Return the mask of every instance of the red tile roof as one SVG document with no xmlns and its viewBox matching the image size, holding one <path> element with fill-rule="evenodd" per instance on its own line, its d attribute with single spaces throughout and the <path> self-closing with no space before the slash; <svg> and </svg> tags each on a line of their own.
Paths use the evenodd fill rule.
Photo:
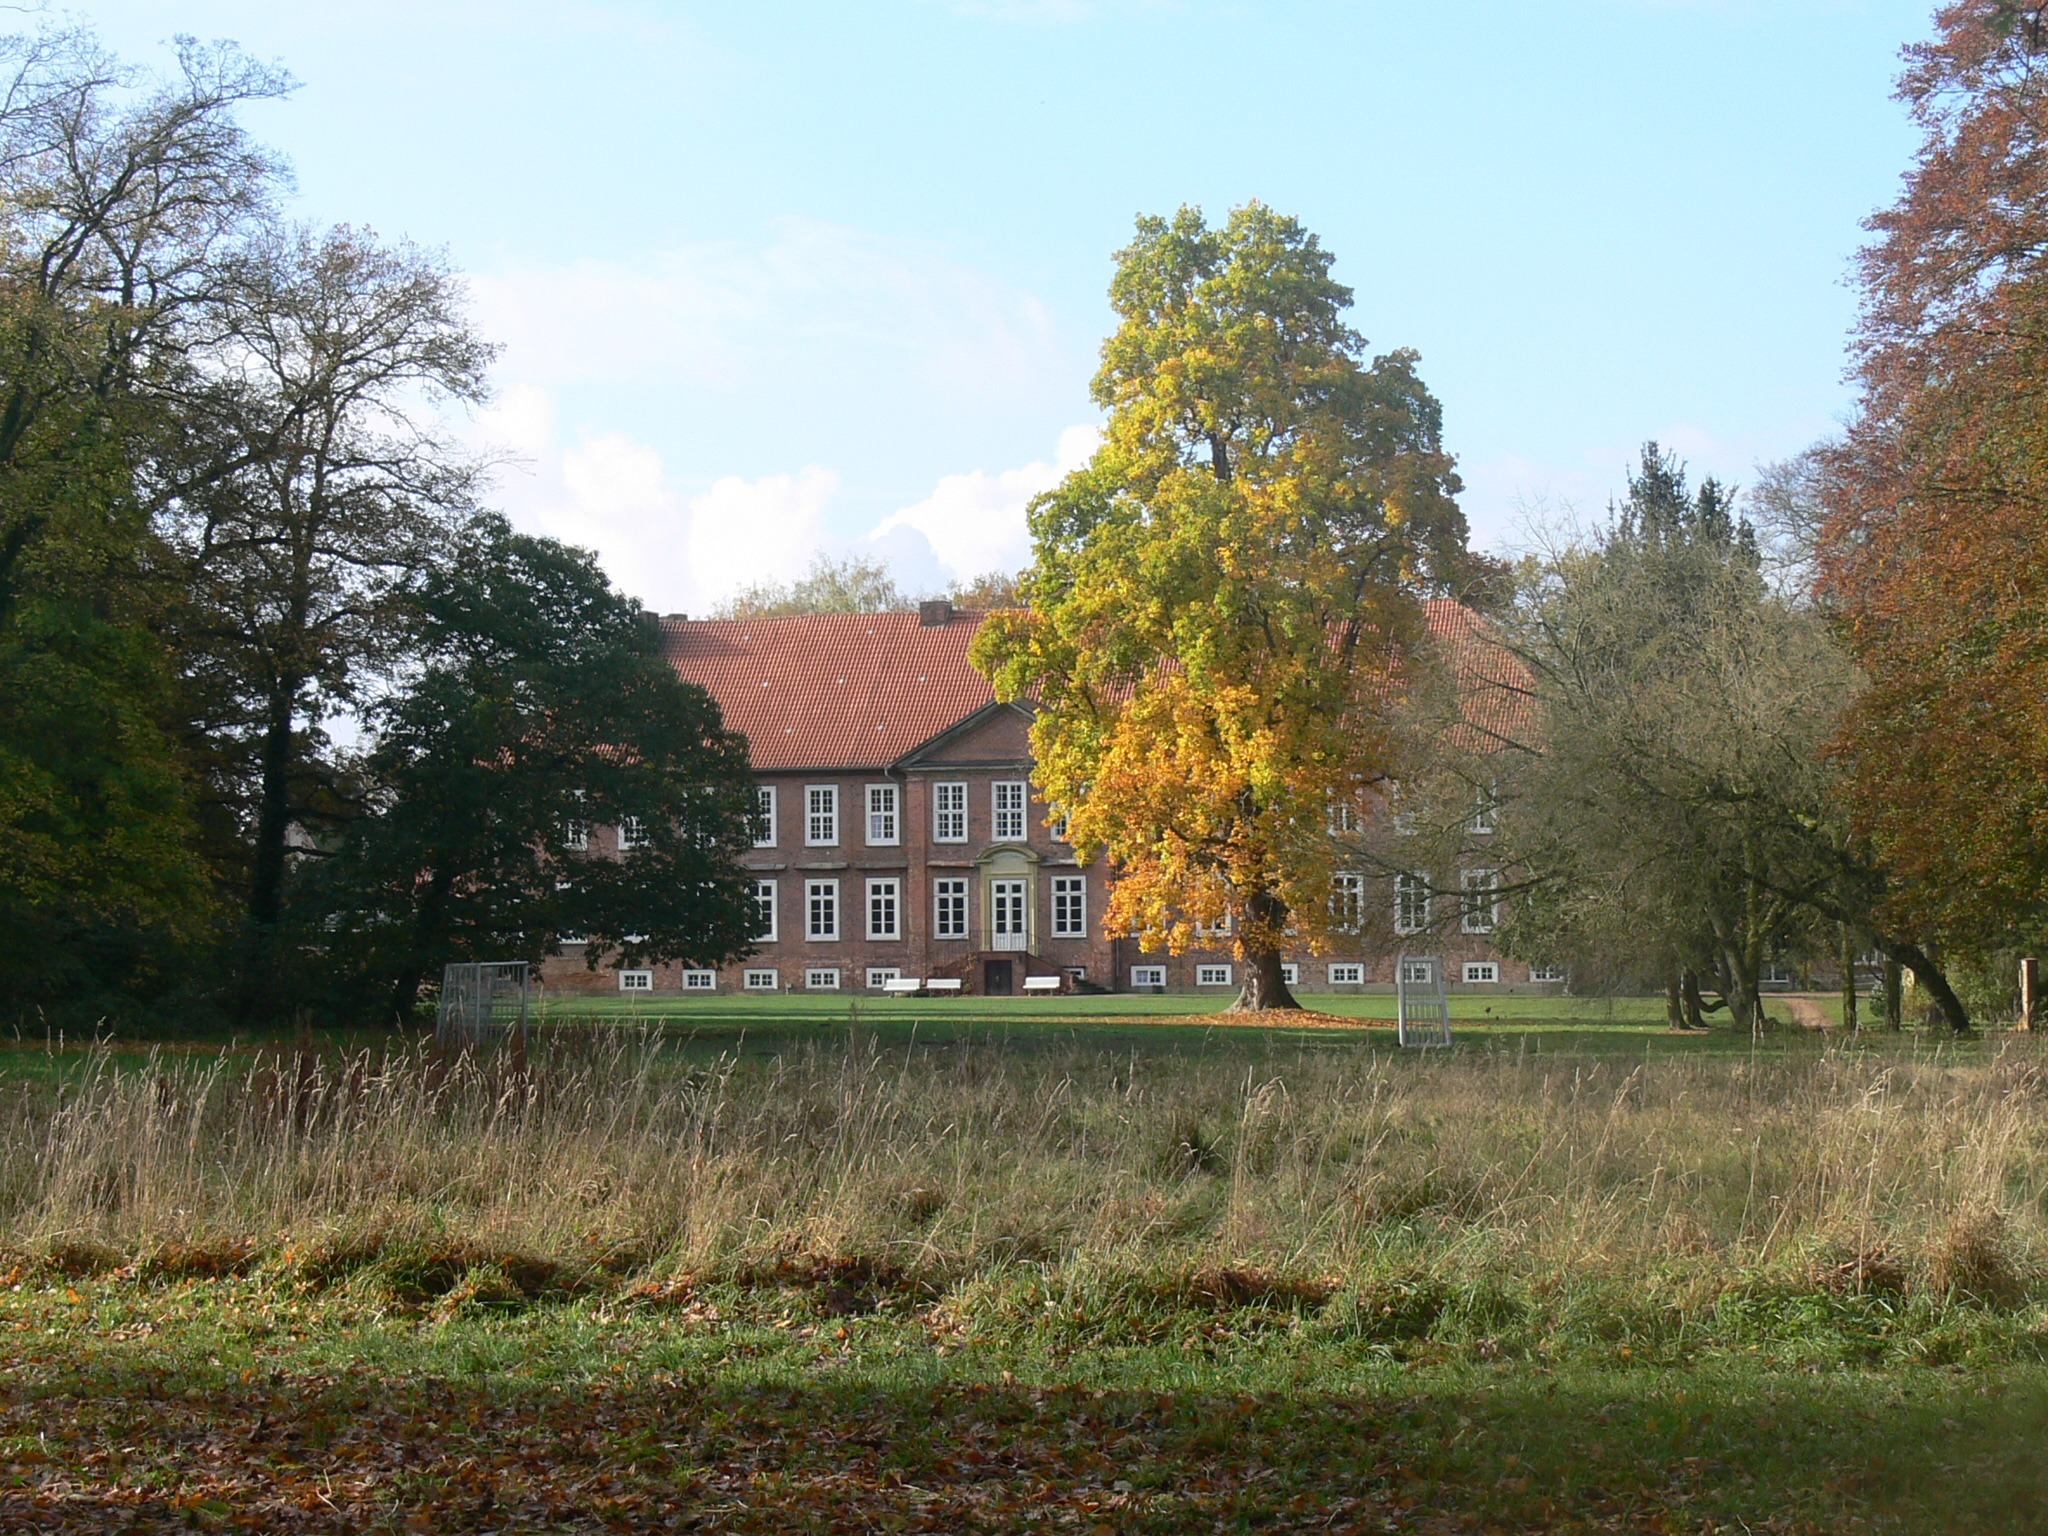
<svg viewBox="0 0 2048 1536">
<path fill-rule="evenodd" d="M 720 704 L 727 726 L 746 735 L 756 770 L 834 769 L 865 770 L 885 767 L 994 700 L 989 684 L 966 659 L 983 615 L 958 611 L 945 625 L 923 626 L 915 611 L 871 614 L 831 614 L 706 621 L 663 619 L 664 652 L 683 678 L 705 687 Z M 1483 738 L 1519 736 L 1528 712 L 1527 677 L 1516 658 L 1488 641 L 1484 619 L 1454 600 L 1433 600 L 1426 605 L 1429 632 L 1445 646 L 1466 703 L 1466 719 Z"/>
<path fill-rule="evenodd" d="M 1428 632 L 1455 679 L 1461 714 L 1470 734 L 1459 746 L 1478 751 L 1531 740 L 1534 705 L 1533 680 L 1524 661 L 1500 643 L 1487 618 L 1454 599 L 1431 599 L 1425 604 Z"/>
<path fill-rule="evenodd" d="M 685 680 L 704 686 L 720 704 L 727 726 L 747 736 L 755 769 L 875 769 L 889 764 L 994 700 L 989 683 L 967 661 L 967 650 L 983 615 L 958 611 L 945 625 L 922 626 L 916 611 L 867 614 L 831 614 L 706 621 L 662 620 L 665 653 Z"/>
</svg>

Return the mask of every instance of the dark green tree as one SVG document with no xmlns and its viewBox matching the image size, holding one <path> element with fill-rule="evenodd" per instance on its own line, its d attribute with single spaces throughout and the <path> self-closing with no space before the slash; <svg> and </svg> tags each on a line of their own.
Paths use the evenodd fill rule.
<svg viewBox="0 0 2048 1536">
<path fill-rule="evenodd" d="M 469 525 L 463 560 L 424 576 L 417 593 L 419 672 L 371 714 L 374 738 L 358 767 L 365 814 L 306 875 L 298 908 L 309 941 L 325 942 L 344 973 L 398 1022 L 411 1017 L 422 989 L 451 960 L 544 958 L 571 937 L 586 940 L 588 962 L 721 964 L 750 951 L 757 919 L 739 856 L 751 842 L 752 782 L 744 739 L 726 731 L 710 696 L 678 678 L 661 653 L 658 632 L 582 551 L 515 533 L 494 514 Z M 632 817 L 645 841 L 623 854 L 588 829 L 623 824 Z"/>
</svg>

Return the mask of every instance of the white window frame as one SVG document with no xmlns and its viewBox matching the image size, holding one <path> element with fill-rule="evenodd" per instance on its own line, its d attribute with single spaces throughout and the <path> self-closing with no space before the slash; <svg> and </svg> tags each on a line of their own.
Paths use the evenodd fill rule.
<svg viewBox="0 0 2048 1536">
<path fill-rule="evenodd" d="M 804 845 L 808 847 L 832 847 L 839 845 L 839 786 L 835 784 L 805 785 Z"/>
<path fill-rule="evenodd" d="M 870 966 L 865 969 L 865 986 L 867 990 L 879 990 L 888 982 L 902 979 L 901 967 L 880 967 Z"/>
<path fill-rule="evenodd" d="M 1437 962 L 1430 958 L 1401 960 L 1399 967 L 1400 982 L 1409 985 L 1430 985 L 1434 983 L 1437 973 Z"/>
<path fill-rule="evenodd" d="M 754 937 L 756 943 L 774 943 L 779 941 L 779 882 L 772 878 L 756 878 L 753 882 L 753 893 L 758 917 L 764 905 L 767 922 L 765 931 L 757 933 Z"/>
<path fill-rule="evenodd" d="M 1152 986 L 1165 987 L 1167 968 L 1163 965 L 1134 965 L 1131 969 L 1131 984 L 1134 988 Z"/>
<path fill-rule="evenodd" d="M 1424 932 L 1430 927 L 1434 894 L 1427 874 L 1418 870 L 1396 874 L 1394 882 L 1394 932 L 1404 936 Z"/>
<path fill-rule="evenodd" d="M 767 968 L 751 968 L 744 971 L 743 978 L 743 991 L 772 991 L 779 990 L 779 971 Z"/>
<path fill-rule="evenodd" d="M 941 940 L 965 940 L 971 936 L 969 898 L 970 881 L 963 877 L 938 877 L 933 882 L 933 938 Z M 957 908 L 951 904 L 957 900 Z"/>
<path fill-rule="evenodd" d="M 968 795 L 970 786 L 964 781 L 937 781 L 932 784 L 933 838 L 934 843 L 966 843 L 969 839 Z"/>
<path fill-rule="evenodd" d="M 1226 963 L 1207 963 L 1197 965 L 1195 981 L 1198 987 L 1208 986 L 1223 987 L 1233 985 L 1234 967 Z"/>
<path fill-rule="evenodd" d="M 1337 928 L 1344 932 L 1359 932 L 1365 925 L 1367 884 L 1365 875 L 1355 872 L 1341 871 L 1333 874 L 1331 881 L 1331 910 Z"/>
<path fill-rule="evenodd" d="M 837 942 L 841 937 L 842 925 L 840 913 L 840 881 L 835 879 L 805 881 L 804 933 L 807 942 Z M 825 905 L 820 908 L 820 897 L 824 898 Z M 821 923 L 821 915 L 830 921 Z"/>
<path fill-rule="evenodd" d="M 717 971 L 709 969 L 689 969 L 682 973 L 683 990 L 687 992 L 695 991 L 699 992 L 712 991 L 716 989 Z"/>
<path fill-rule="evenodd" d="M 1460 927 L 1463 933 L 1475 935 L 1491 934 L 1497 928 L 1499 920 L 1498 871 L 1491 868 L 1465 869 L 1461 872 Z"/>
<path fill-rule="evenodd" d="M 1563 983 L 1566 979 L 1564 968 L 1555 965 L 1533 966 L 1529 970 L 1529 981 L 1533 984 Z"/>
<path fill-rule="evenodd" d="M 651 838 L 647 832 L 642 818 L 635 816 L 622 816 L 617 826 L 618 848 L 621 853 L 636 851 L 649 845 Z"/>
<path fill-rule="evenodd" d="M 1088 933 L 1086 876 L 1053 876 L 1051 883 L 1051 936 L 1055 939 L 1085 939 Z"/>
<path fill-rule="evenodd" d="M 1357 805 L 1350 798 L 1332 795 L 1328 808 L 1327 829 L 1332 836 L 1353 835 L 1363 829 L 1363 817 Z"/>
<path fill-rule="evenodd" d="M 901 841 L 901 794 L 898 784 L 889 783 L 871 783 L 865 786 L 866 840 L 868 846 L 899 846 Z"/>
<path fill-rule="evenodd" d="M 1469 961 L 1464 963 L 1462 971 L 1463 982 L 1468 985 L 1487 984 L 1499 984 L 1499 967 L 1497 962 L 1487 961 Z"/>
<path fill-rule="evenodd" d="M 777 787 L 773 785 L 756 786 L 755 835 L 752 846 L 756 848 L 774 848 L 777 841 Z"/>
<path fill-rule="evenodd" d="M 1327 980 L 1329 985 L 1363 985 L 1365 980 L 1365 968 L 1362 962 L 1331 962 L 1327 968 Z"/>
<path fill-rule="evenodd" d="M 805 971 L 805 990 L 841 991 L 841 970 L 837 967 L 807 967 Z"/>
<path fill-rule="evenodd" d="M 618 987 L 621 992 L 652 992 L 654 979 L 652 969 L 623 969 L 618 972 Z"/>
<path fill-rule="evenodd" d="M 1226 912 L 1213 922 L 1198 920 L 1193 926 L 1198 937 L 1213 938 L 1229 937 L 1234 934 L 1234 919 L 1231 913 Z"/>
<path fill-rule="evenodd" d="M 1291 988 L 1300 985 L 1301 979 L 1301 969 L 1299 963 L 1289 962 L 1283 962 L 1281 966 L 1282 979 L 1285 984 Z"/>
<path fill-rule="evenodd" d="M 562 822 L 562 846 L 567 851 L 579 853 L 587 852 L 589 848 L 589 824 L 586 820 L 571 818 Z"/>
<path fill-rule="evenodd" d="M 996 780 L 991 783 L 991 837 L 994 842 L 1025 842 L 1028 837 L 1028 817 L 1029 797 L 1027 781 Z"/>
<path fill-rule="evenodd" d="M 866 932 L 868 940 L 897 940 L 903 938 L 902 881 L 896 877 L 867 878 L 865 885 Z"/>
<path fill-rule="evenodd" d="M 1496 786 L 1481 783 L 1476 790 L 1477 803 L 1469 824 L 1469 831 L 1479 835 L 1490 835 L 1496 831 L 1497 823 L 1498 800 Z"/>
</svg>

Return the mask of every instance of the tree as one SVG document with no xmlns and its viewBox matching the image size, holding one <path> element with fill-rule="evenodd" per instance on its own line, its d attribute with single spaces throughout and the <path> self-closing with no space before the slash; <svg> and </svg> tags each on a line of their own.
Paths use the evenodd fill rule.
<svg viewBox="0 0 2048 1536">
<path fill-rule="evenodd" d="M 590 965 L 614 954 L 626 963 L 722 964 L 751 950 L 757 915 L 740 855 L 751 843 L 752 787 L 744 740 L 724 730 L 710 696 L 677 678 L 636 604 L 611 590 L 588 554 L 517 533 L 491 515 L 468 526 L 465 559 L 427 572 L 416 593 L 420 671 L 370 713 L 375 735 L 358 773 L 370 814 L 355 822 L 309 877 L 301 910 L 309 933 L 321 935 L 357 984 L 376 988 L 394 1020 L 410 1019 L 423 983 L 454 959 L 542 959 L 573 935 L 584 939 Z M 629 824 L 642 828 L 644 843 L 616 857 L 590 847 L 589 826 Z"/>
<path fill-rule="evenodd" d="M 423 399 L 481 400 L 490 350 L 466 326 L 458 283 L 438 259 L 343 228 L 329 231 L 274 230 L 238 262 L 234 286 L 220 298 L 211 373 L 193 392 L 183 423 L 185 492 L 173 503 L 170 531 L 183 560 L 190 607 L 185 630 L 197 692 L 213 710 L 206 723 L 226 800 L 239 807 L 249 850 L 244 896 L 249 936 L 247 997 L 260 1007 L 286 894 L 291 829 L 319 820 L 321 723 L 330 713 L 357 702 L 366 681 L 395 664 L 413 645 L 409 579 L 447 556 L 453 531 L 472 508 L 478 467 L 424 421 Z"/>
<path fill-rule="evenodd" d="M 713 611 L 716 618 L 736 618 L 825 613 L 895 612 L 915 605 L 898 587 L 885 562 L 851 554 L 839 559 L 820 553 L 814 556 L 806 575 L 789 584 L 761 583 L 746 588 Z"/>
<path fill-rule="evenodd" d="M 1843 926 L 1868 934 L 1921 978 L 1958 1029 L 1968 1022 L 1939 968 L 1921 946 L 1883 928 L 1888 873 L 1847 820 L 1828 743 L 1859 680 L 1822 614 L 1768 587 L 1756 539 L 1726 490 L 1710 480 L 1689 494 L 1682 466 L 1651 443 L 1610 526 L 1591 544 L 1564 548 L 1529 571 L 1528 596 L 1509 632 L 1536 685 L 1540 738 L 1509 760 L 1500 842 L 1536 889 L 1510 915 L 1505 939 L 1525 954 L 1660 972 L 1679 1016 L 1697 1022 L 1700 974 L 1711 975 L 1740 1027 L 1762 1022 L 1761 969 L 1776 953 L 1838 953 Z"/>
<path fill-rule="evenodd" d="M 1452 460 L 1441 444 L 1441 412 L 1405 350 L 1365 361 L 1363 340 L 1343 323 L 1351 292 L 1329 278 L 1331 258 L 1299 223 L 1253 202 L 1213 230 L 1196 210 L 1141 221 L 1110 286 L 1119 326 L 1105 344 L 1093 396 L 1109 415 L 1103 443 L 1091 460 L 1031 506 L 1035 559 L 1019 587 L 1028 608 L 997 612 L 978 634 L 973 655 L 1003 699 L 1031 698 L 1037 779 L 1083 859 L 1106 851 L 1120 873 L 1105 925 L 1177 951 L 1194 942 L 1197 927 L 1230 919 L 1245 978 L 1238 1008 L 1296 1007 L 1280 972 L 1282 943 L 1327 941 L 1333 854 L 1324 830 L 1329 803 L 1387 771 L 1386 705 L 1421 630 L 1420 595 L 1452 586 L 1470 567 Z"/>
<path fill-rule="evenodd" d="M 1973 0 L 1941 10 L 1934 39 L 1909 50 L 1899 89 L 1925 136 L 1899 201 L 1870 220 L 1875 238 L 1860 258 L 1863 305 L 1857 345 L 1858 411 L 1842 441 L 1828 450 L 1820 583 L 1869 682 L 1841 734 L 1854 817 L 1896 875 L 1886 905 L 1894 924 L 1978 952 L 2037 939 L 2048 926 L 2048 741 L 2038 703 L 2048 692 L 2048 568 L 2040 558 L 2040 531 L 2048 503 L 2048 82 L 2040 6 Z"/>
</svg>

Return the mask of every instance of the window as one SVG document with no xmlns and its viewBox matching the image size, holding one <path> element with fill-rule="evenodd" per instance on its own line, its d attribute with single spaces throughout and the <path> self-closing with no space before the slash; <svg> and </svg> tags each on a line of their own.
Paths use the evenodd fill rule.
<svg viewBox="0 0 2048 1536">
<path fill-rule="evenodd" d="M 965 843 L 968 839 L 967 814 L 968 785 L 963 782 L 941 782 L 933 784 L 933 841 L 943 843 Z"/>
<path fill-rule="evenodd" d="M 867 785 L 866 790 L 867 822 L 866 841 L 871 846 L 894 846 L 900 842 L 898 818 L 898 786 L 892 783 Z"/>
<path fill-rule="evenodd" d="M 1414 809 L 1408 804 L 1401 782 L 1390 780 L 1385 784 L 1385 794 L 1392 811 L 1392 821 L 1395 832 L 1404 836 L 1413 835 L 1417 830 L 1417 819 Z"/>
<path fill-rule="evenodd" d="M 1234 933 L 1234 918 L 1226 912 L 1213 921 L 1197 920 L 1194 926 L 1197 935 L 1203 937 L 1226 937 Z"/>
<path fill-rule="evenodd" d="M 1431 918 L 1431 894 L 1427 875 L 1417 872 L 1398 874 L 1395 879 L 1395 898 L 1394 927 L 1397 934 L 1408 935 L 1421 932 L 1429 926 Z"/>
<path fill-rule="evenodd" d="M 1357 932 L 1364 926 L 1365 914 L 1366 880 L 1362 873 L 1342 872 L 1332 876 L 1331 909 L 1336 926 L 1342 931 Z"/>
<path fill-rule="evenodd" d="M 624 992 L 651 992 L 653 988 L 653 974 L 651 970 L 621 970 L 618 974 L 619 991 Z"/>
<path fill-rule="evenodd" d="M 839 882 L 835 880 L 816 880 L 806 882 L 806 897 L 807 915 L 806 936 L 809 941 L 835 941 L 840 937 L 839 922 Z"/>
<path fill-rule="evenodd" d="M 1408 985 L 1430 985 L 1436 980 L 1435 960 L 1424 958 L 1422 959 L 1403 959 L 1400 964 L 1400 981 Z"/>
<path fill-rule="evenodd" d="M 1064 844 L 1068 842 L 1068 829 L 1069 819 L 1065 814 L 1049 817 L 1047 823 L 1048 836 L 1052 841 Z"/>
<path fill-rule="evenodd" d="M 1348 962 L 1330 963 L 1327 969 L 1328 981 L 1330 985 L 1362 985 L 1364 981 L 1364 967 L 1362 963 Z"/>
<path fill-rule="evenodd" d="M 1298 986 L 1300 982 L 1300 966 L 1296 963 L 1283 963 L 1281 969 L 1283 982 L 1290 987 Z"/>
<path fill-rule="evenodd" d="M 717 974 L 715 970 L 693 969 L 683 972 L 683 986 L 685 991 L 710 991 L 715 990 Z"/>
<path fill-rule="evenodd" d="M 1086 892 L 1085 876 L 1057 876 L 1052 879 L 1052 937 L 1057 938 L 1083 938 L 1087 937 Z"/>
<path fill-rule="evenodd" d="M 642 818 L 631 816 L 621 818 L 618 830 L 618 845 L 622 853 L 636 850 L 647 846 L 649 840 Z"/>
<path fill-rule="evenodd" d="M 992 784 L 993 840 L 1000 842 L 1020 842 L 1026 839 L 1026 784 L 1021 781 L 998 781 Z"/>
<path fill-rule="evenodd" d="M 963 878 L 942 878 L 934 881 L 934 908 L 933 929 L 934 937 L 940 939 L 965 939 L 968 935 L 968 881 Z"/>
<path fill-rule="evenodd" d="M 805 987 L 811 990 L 840 990 L 840 972 L 838 968 L 812 967 L 805 970 Z"/>
<path fill-rule="evenodd" d="M 589 847 L 589 825 L 586 821 L 574 819 L 564 821 L 562 834 L 563 846 L 566 850 L 574 852 L 587 852 Z"/>
<path fill-rule="evenodd" d="M 814 785 L 806 787 L 805 842 L 807 846 L 833 846 L 839 842 L 838 821 L 838 787 L 833 785 Z"/>
<path fill-rule="evenodd" d="M 901 937 L 900 918 L 900 901 L 901 883 L 897 878 L 869 879 L 866 883 L 867 905 L 867 938 L 872 939 L 896 939 Z"/>
<path fill-rule="evenodd" d="M 1530 983 L 1563 983 L 1566 978 L 1563 968 L 1555 965 L 1545 965 L 1530 967 L 1529 977 Z"/>
<path fill-rule="evenodd" d="M 1490 934 L 1497 927 L 1498 903 L 1496 896 L 1497 872 L 1489 869 L 1469 869 L 1461 873 L 1461 930 L 1469 934 Z"/>
<path fill-rule="evenodd" d="M 1363 827 L 1363 818 L 1357 806 L 1351 800 L 1333 798 L 1329 807 L 1328 830 L 1332 835 L 1345 835 L 1359 832 Z"/>
<path fill-rule="evenodd" d="M 1494 962 L 1466 962 L 1463 968 L 1463 981 L 1467 984 L 1496 984 L 1500 978 L 1498 964 Z"/>
<path fill-rule="evenodd" d="M 556 941 L 558 946 L 575 946 L 586 945 L 588 941 L 586 935 L 580 932 L 559 933 Z M 334 925 L 338 928 L 338 920 Z M 334 914 L 335 919 L 340 915 Z"/>
<path fill-rule="evenodd" d="M 1768 985 L 1787 986 L 1791 985 L 1794 979 L 1791 969 L 1781 964 L 1767 964 L 1762 967 L 1759 979 L 1762 984 Z"/>
<path fill-rule="evenodd" d="M 1134 988 L 1151 987 L 1164 987 L 1166 983 L 1166 968 L 1162 965 L 1143 965 L 1131 967 L 1131 984 Z"/>
<path fill-rule="evenodd" d="M 756 790 L 756 805 L 754 817 L 754 833 L 753 846 L 760 848 L 774 847 L 777 841 L 776 820 L 777 791 L 775 786 L 758 786 Z"/>
<path fill-rule="evenodd" d="M 1197 966 L 1196 981 L 1197 986 L 1228 986 L 1232 984 L 1233 966 L 1226 964 L 1204 964 Z"/>
<path fill-rule="evenodd" d="M 778 937 L 778 918 L 777 881 L 773 879 L 756 879 L 753 883 L 753 897 L 757 914 L 756 942 L 774 943 Z"/>
<path fill-rule="evenodd" d="M 893 967 L 867 967 L 865 974 L 865 986 L 870 990 L 879 990 L 888 982 L 901 979 L 901 968 Z"/>
<path fill-rule="evenodd" d="M 1492 834 L 1496 829 L 1496 817 L 1498 806 L 1497 790 L 1491 785 L 1482 785 L 1477 788 L 1477 803 L 1469 825 L 1469 830 L 1476 834 Z"/>
<path fill-rule="evenodd" d="M 770 991 L 777 990 L 779 985 L 779 975 L 774 969 L 747 969 L 743 976 L 743 986 L 746 991 Z"/>
</svg>

